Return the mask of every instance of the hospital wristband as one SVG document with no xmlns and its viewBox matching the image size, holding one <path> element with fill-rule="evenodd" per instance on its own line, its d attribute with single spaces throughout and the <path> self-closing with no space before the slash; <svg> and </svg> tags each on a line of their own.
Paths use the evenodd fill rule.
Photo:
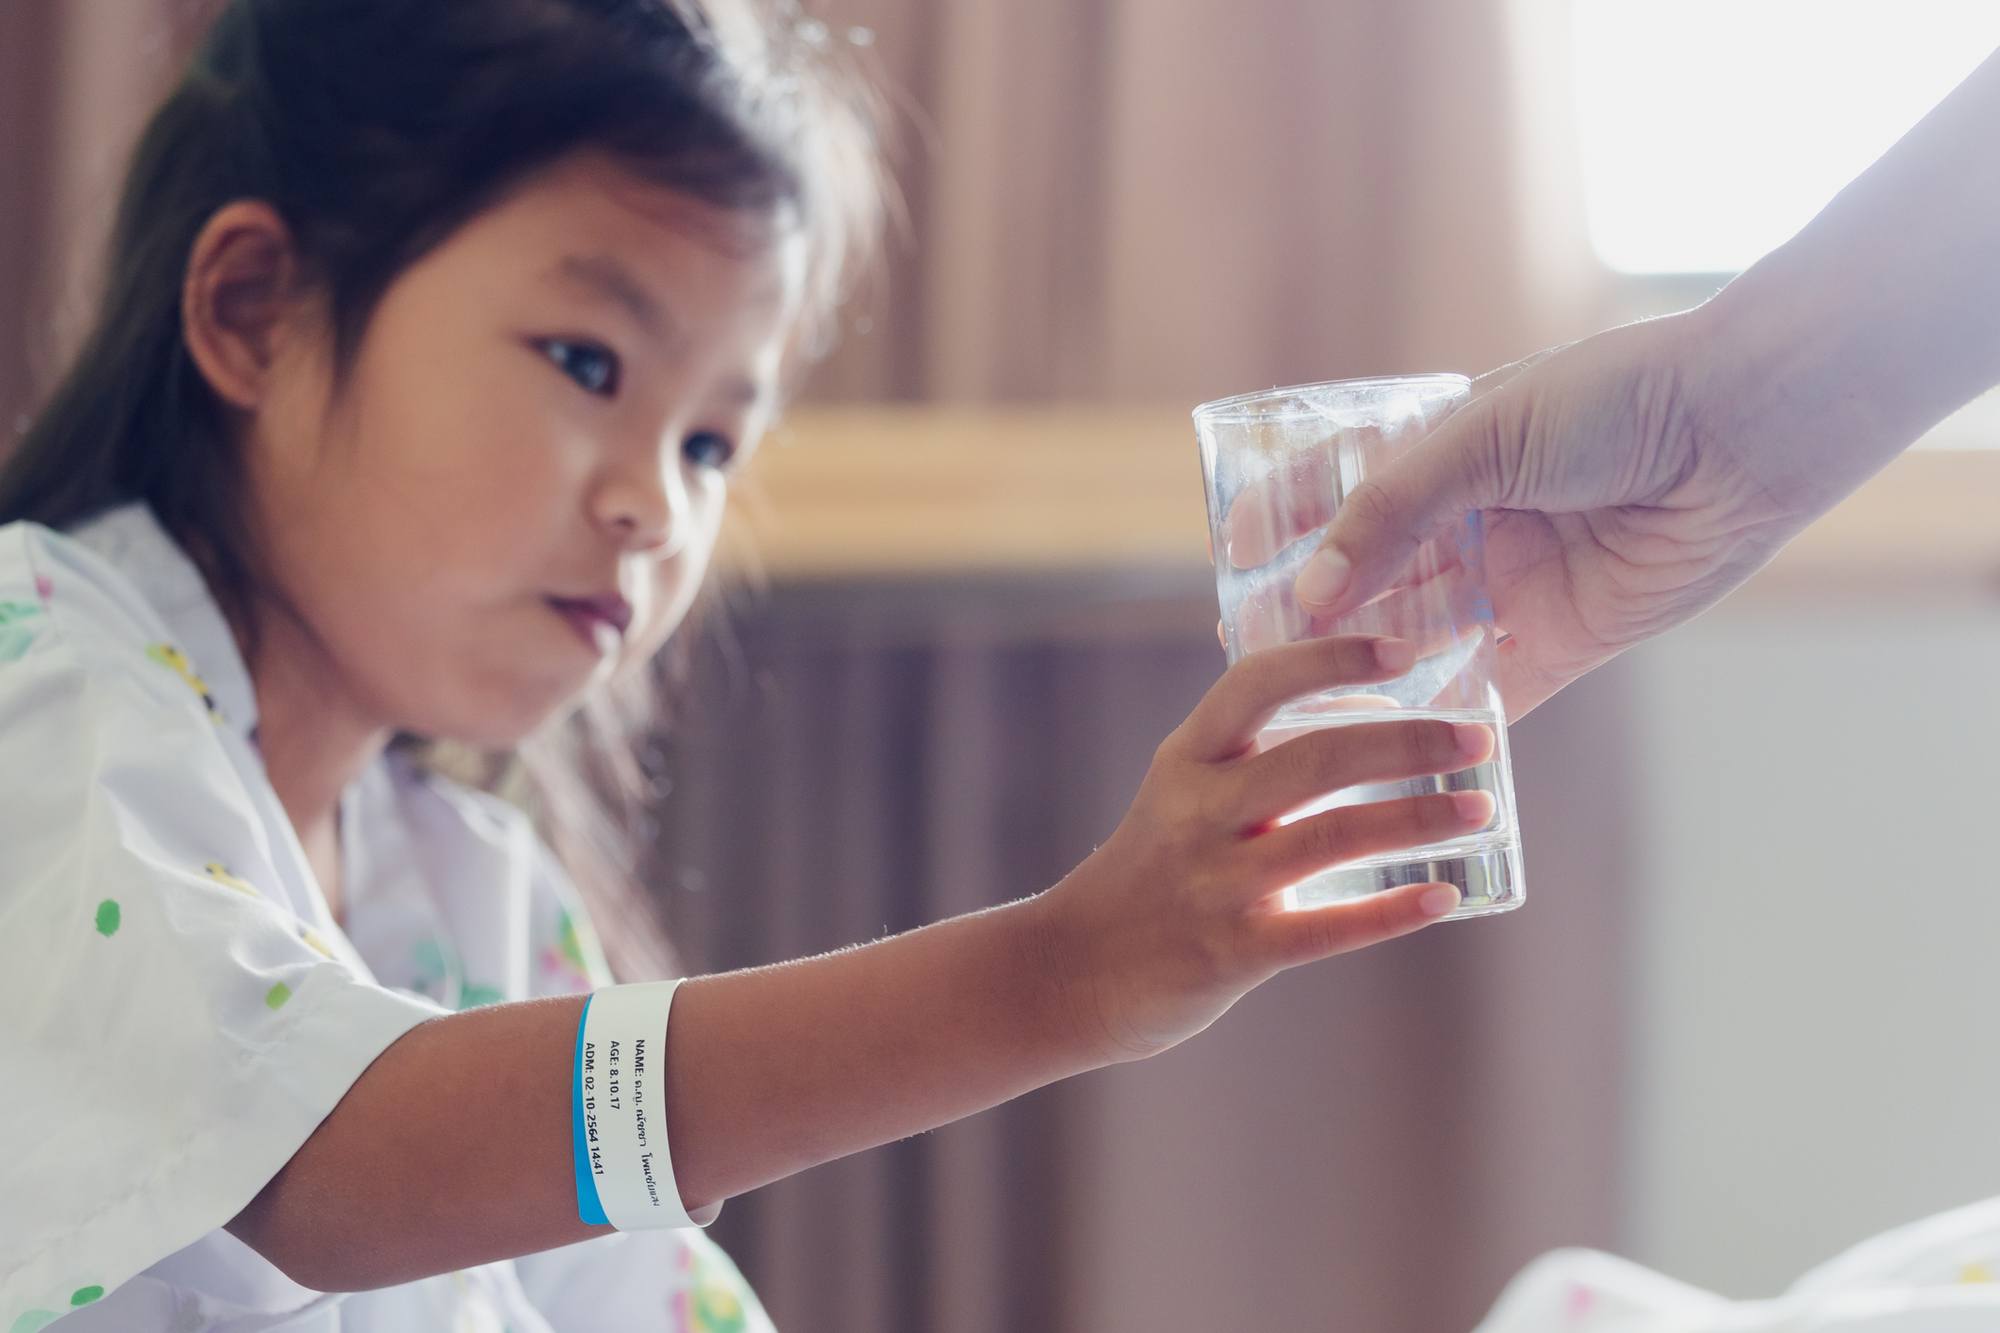
<svg viewBox="0 0 2000 1333">
<path fill-rule="evenodd" d="M 675 1182 L 667 1136 L 664 1068 L 666 1031 L 672 1001 L 680 981 L 614 985 L 587 996 L 579 1023 L 573 1078 L 573 1139 L 578 1211 L 584 1223 L 610 1226 L 622 1231 L 708 1225 L 720 1211 L 719 1202 L 698 1219 L 686 1212 Z"/>
</svg>

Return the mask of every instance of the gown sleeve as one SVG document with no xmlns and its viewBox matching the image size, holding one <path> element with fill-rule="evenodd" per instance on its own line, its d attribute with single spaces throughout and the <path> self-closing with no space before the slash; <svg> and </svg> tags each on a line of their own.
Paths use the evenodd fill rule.
<svg viewBox="0 0 2000 1333">
<path fill-rule="evenodd" d="M 0 1329 L 34 1329 L 98 1299 L 147 1267 L 228 1222 L 278 1172 L 382 1050 L 440 1008 L 381 987 L 331 954 L 281 901 L 278 849 L 196 675 L 165 640 L 163 624 L 111 568 L 48 530 L 17 524 L 0 532 L 0 1016 Z"/>
</svg>

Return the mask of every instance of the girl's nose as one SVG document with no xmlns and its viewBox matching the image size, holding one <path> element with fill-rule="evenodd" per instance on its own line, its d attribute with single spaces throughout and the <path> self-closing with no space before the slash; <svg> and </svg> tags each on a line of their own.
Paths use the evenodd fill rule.
<svg viewBox="0 0 2000 1333">
<path fill-rule="evenodd" d="M 663 458 L 657 452 L 649 463 L 622 469 L 608 469 L 596 488 L 592 498 L 593 518 L 598 524 L 613 532 L 626 550 L 668 556 L 688 534 L 689 496 L 674 454 Z"/>
</svg>

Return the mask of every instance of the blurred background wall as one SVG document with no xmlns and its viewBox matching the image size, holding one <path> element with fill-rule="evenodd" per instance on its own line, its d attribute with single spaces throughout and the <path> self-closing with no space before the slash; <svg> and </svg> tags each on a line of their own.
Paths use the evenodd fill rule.
<svg viewBox="0 0 2000 1333">
<path fill-rule="evenodd" d="M 836 355 L 742 500 L 731 611 L 709 635 L 666 757 L 653 875 L 682 949 L 703 970 L 797 957 L 1031 892 L 1056 880 L 1114 828 L 1154 748 L 1219 673 L 1197 468 L 1185 412 L 1196 400 L 1276 382 L 1498 364 L 1611 322 L 1701 299 L 1745 256 L 1614 263 L 1595 187 L 1626 173 L 1628 213 L 1662 219 L 1649 184 L 1687 208 L 1656 235 L 1685 241 L 1749 209 L 1750 189 L 1674 183 L 1748 145 L 1775 180 L 1871 85 L 1916 69 L 1894 134 L 1993 44 L 1977 5 L 1603 0 L 828 0 L 812 10 L 841 39 L 861 27 L 893 102 L 905 222 Z M 1977 851 L 1994 824 L 1988 752 L 2000 739 L 1990 680 L 2000 641 L 1997 460 L 1972 448 L 1912 454 L 1716 613 L 1578 684 L 1515 729 L 1531 905 L 1278 979 L 1174 1053 L 1074 1080 L 940 1132 L 814 1171 L 732 1203 L 716 1228 L 786 1328 L 822 1330 L 1353 1328 L 1397 1333 L 1468 1327 L 1522 1262 L 1555 1244 L 1599 1244 L 1739 1295 L 1773 1291 L 1808 1263 L 1873 1230 L 2000 1189 L 2000 1145 L 1982 1131 L 2000 1097 L 1986 984 L 2000 901 Z M 210 8 L 187 0 L 5 0 L 0 29 L 0 422 L 22 421 L 76 333 L 124 150 Z M 1793 108 L 1774 130 L 1727 119 L 1729 69 L 1749 100 Z M 1989 418 L 1972 415 L 1932 443 L 1990 445 Z"/>
</svg>

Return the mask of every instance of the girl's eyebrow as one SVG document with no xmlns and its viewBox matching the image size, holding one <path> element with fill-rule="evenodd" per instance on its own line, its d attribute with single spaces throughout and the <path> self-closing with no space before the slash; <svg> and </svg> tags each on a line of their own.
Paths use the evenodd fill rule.
<svg viewBox="0 0 2000 1333">
<path fill-rule="evenodd" d="M 674 332 L 673 322 L 665 310 L 619 260 L 607 254 L 565 256 L 550 275 L 586 289 L 626 310 L 645 333 L 659 341 L 669 341 Z"/>
</svg>

